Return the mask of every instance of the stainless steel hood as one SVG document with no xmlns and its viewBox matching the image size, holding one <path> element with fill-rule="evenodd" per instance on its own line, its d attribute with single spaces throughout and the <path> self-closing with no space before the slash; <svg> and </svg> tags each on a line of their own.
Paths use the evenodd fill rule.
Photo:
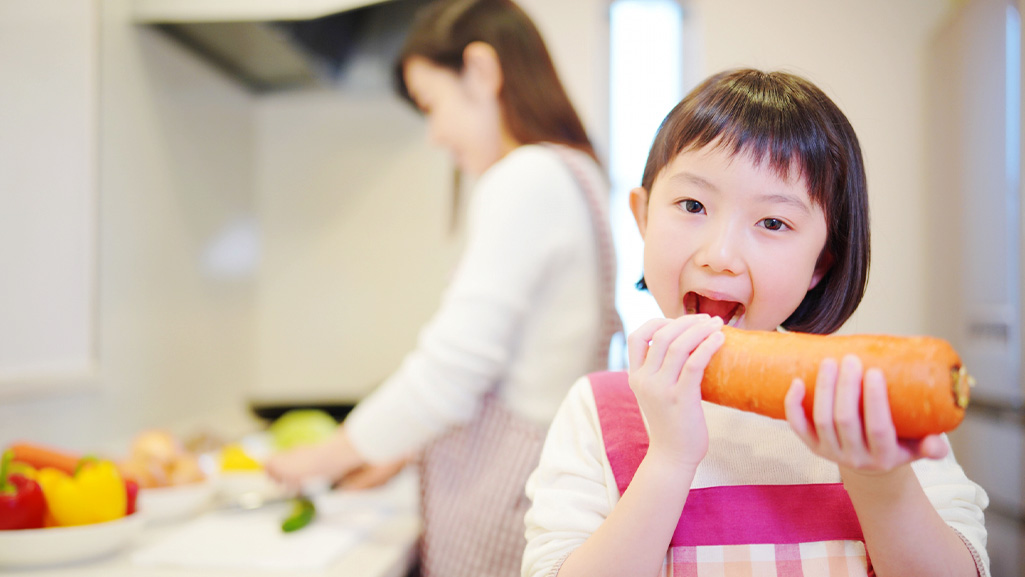
<svg viewBox="0 0 1025 577">
<path fill-rule="evenodd" d="M 336 79 L 359 40 L 361 31 L 371 18 L 379 22 L 382 11 L 397 12 L 397 17 L 387 17 L 388 22 L 405 22 L 411 16 L 413 6 L 419 2 L 408 0 L 134 0 L 132 16 L 137 24 L 157 27 L 231 75 L 256 93 L 329 84 Z"/>
</svg>

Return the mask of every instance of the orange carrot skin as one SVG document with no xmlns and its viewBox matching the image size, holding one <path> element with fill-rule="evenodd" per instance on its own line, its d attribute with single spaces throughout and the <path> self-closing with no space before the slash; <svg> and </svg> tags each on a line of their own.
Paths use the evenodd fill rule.
<svg viewBox="0 0 1025 577">
<path fill-rule="evenodd" d="M 61 470 L 69 474 L 73 474 L 82 456 L 70 452 L 36 443 L 22 441 L 13 443 L 9 448 L 13 451 L 14 455 L 12 460 L 26 463 L 37 469 L 48 467 Z"/>
<path fill-rule="evenodd" d="M 957 427 L 963 419 L 967 396 L 966 385 L 959 404 L 956 375 L 961 368 L 961 360 L 950 344 L 941 339 L 929 337 L 905 337 L 886 335 L 820 335 L 746 330 L 724 327 L 725 342 L 709 363 L 702 384 L 703 400 L 779 419 L 785 419 L 784 398 L 795 378 L 802 378 L 806 391 L 803 407 L 811 420 L 817 371 L 823 359 L 832 358 L 838 361 L 847 353 L 859 357 L 865 369 L 877 368 L 883 371 L 888 388 L 888 397 L 898 437 L 913 439 L 949 431 Z"/>
</svg>

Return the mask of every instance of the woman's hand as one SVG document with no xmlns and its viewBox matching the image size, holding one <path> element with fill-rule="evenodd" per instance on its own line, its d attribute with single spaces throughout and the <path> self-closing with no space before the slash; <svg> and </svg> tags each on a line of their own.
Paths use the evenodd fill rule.
<svg viewBox="0 0 1025 577">
<path fill-rule="evenodd" d="M 340 426 L 330 438 L 318 444 L 301 447 L 273 455 L 266 464 L 265 468 L 271 478 L 291 489 L 300 489 L 306 482 L 322 480 L 333 482 L 341 478 L 351 471 L 364 464 L 364 460 L 351 443 L 344 427 Z"/>
<path fill-rule="evenodd" d="M 629 382 L 649 427 L 649 454 L 693 470 L 704 457 L 708 448 L 708 435 L 701 403 L 701 382 L 710 358 L 724 342 L 721 318 L 704 315 L 686 315 L 677 319 L 656 319 L 645 323 L 628 338 L 629 369 Z"/>
<path fill-rule="evenodd" d="M 943 458 L 950 449 L 941 436 L 933 435 L 920 440 L 899 439 L 896 435 L 887 395 L 887 386 L 882 371 L 871 368 L 864 372 L 860 358 L 847 354 L 838 365 L 834 359 L 824 359 L 817 374 L 813 408 L 813 422 L 809 422 L 802 406 L 805 393 L 805 384 L 796 378 L 784 400 L 787 420 L 795 432 L 813 452 L 840 465 L 842 474 L 882 475 L 920 458 Z"/>
<path fill-rule="evenodd" d="M 365 464 L 346 474 L 341 480 L 338 485 L 341 489 L 352 490 L 368 489 L 382 485 L 388 482 L 408 465 L 410 459 L 400 459 L 389 463 L 381 464 Z"/>
</svg>

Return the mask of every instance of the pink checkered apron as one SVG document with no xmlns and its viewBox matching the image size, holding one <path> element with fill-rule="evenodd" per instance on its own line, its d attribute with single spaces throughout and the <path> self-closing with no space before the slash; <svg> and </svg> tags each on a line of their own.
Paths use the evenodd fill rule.
<svg viewBox="0 0 1025 577">
<path fill-rule="evenodd" d="M 443 435 L 424 450 L 420 460 L 422 517 L 424 528 L 420 543 L 420 572 L 425 577 L 514 577 L 519 575 L 525 542 L 523 518 L 530 503 L 523 491 L 527 478 L 537 465 L 547 429 L 510 412 L 493 391 L 484 397 L 477 415 L 470 423 Z M 597 351 L 591 370 L 607 368 L 609 340 L 622 327 L 614 303 L 615 261 L 605 197 L 597 183 L 590 181 L 582 169 L 579 155 L 560 146 L 547 145 L 557 152 L 573 173 L 587 201 L 597 244 L 602 295 L 601 330 L 594 345 Z"/>
<path fill-rule="evenodd" d="M 862 577 L 874 574 L 869 567 L 862 531 L 847 493 L 839 482 L 826 484 L 725 486 L 691 489 L 663 566 L 662 575 L 677 577 Z M 648 438 L 637 402 L 624 372 L 608 372 L 589 375 L 608 457 L 621 495 L 629 484 L 647 450 Z"/>
</svg>

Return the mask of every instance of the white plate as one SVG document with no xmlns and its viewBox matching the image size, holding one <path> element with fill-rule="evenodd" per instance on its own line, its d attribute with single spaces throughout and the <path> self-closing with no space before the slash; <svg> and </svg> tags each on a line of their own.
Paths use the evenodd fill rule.
<svg viewBox="0 0 1025 577">
<path fill-rule="evenodd" d="M 68 527 L 0 531 L 0 567 L 27 567 L 51 565 L 91 559 L 111 553 L 125 547 L 141 530 L 145 522 L 143 515 L 134 514 L 127 517 L 103 523 Z"/>
<path fill-rule="evenodd" d="M 194 516 L 204 511 L 211 503 L 214 496 L 216 487 L 213 481 L 208 479 L 203 481 L 174 486 L 140 489 L 138 494 L 137 509 L 145 515 L 148 521 L 159 522 L 184 519 Z"/>
<path fill-rule="evenodd" d="M 264 498 L 273 498 L 283 495 L 283 488 L 263 471 L 233 471 L 220 473 L 216 480 L 218 493 L 225 501 L 233 501 L 244 495 L 256 494 Z"/>
</svg>

